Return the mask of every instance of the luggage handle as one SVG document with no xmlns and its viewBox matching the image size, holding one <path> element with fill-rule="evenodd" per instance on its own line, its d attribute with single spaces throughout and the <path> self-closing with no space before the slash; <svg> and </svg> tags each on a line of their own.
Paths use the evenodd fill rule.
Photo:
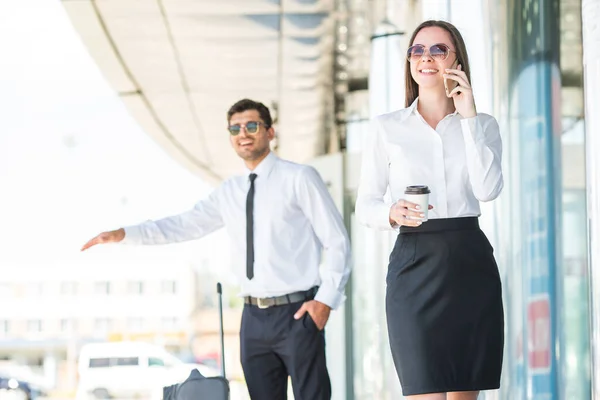
<svg viewBox="0 0 600 400">
<path fill-rule="evenodd" d="M 219 316 L 219 326 L 220 324 L 219 332 L 221 349 L 220 353 L 221 363 L 221 375 L 226 378 L 225 372 L 224 339 L 224 330 L 223 317 L 222 294 L 222 288 L 221 283 L 217 283 L 218 302 Z"/>
</svg>

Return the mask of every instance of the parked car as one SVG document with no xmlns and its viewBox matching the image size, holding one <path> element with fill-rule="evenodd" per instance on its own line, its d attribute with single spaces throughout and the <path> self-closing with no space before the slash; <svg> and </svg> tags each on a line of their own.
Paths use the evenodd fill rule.
<svg viewBox="0 0 600 400">
<path fill-rule="evenodd" d="M 109 342 L 87 344 L 82 347 L 78 362 L 79 380 L 76 398 L 79 400 L 120 398 L 161 400 L 163 387 L 181 382 L 189 376 L 191 370 L 195 368 L 205 376 L 219 376 L 219 371 L 204 365 L 185 363 L 167 352 L 163 347 L 143 342 Z"/>
<path fill-rule="evenodd" d="M 23 400 L 33 400 L 41 395 L 41 391 L 29 382 L 4 374 L 0 375 L 0 400 L 8 399 Z"/>
</svg>

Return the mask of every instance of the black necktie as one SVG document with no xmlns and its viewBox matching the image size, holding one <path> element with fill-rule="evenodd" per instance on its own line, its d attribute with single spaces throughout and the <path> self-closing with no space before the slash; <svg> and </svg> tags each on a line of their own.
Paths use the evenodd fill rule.
<svg viewBox="0 0 600 400">
<path fill-rule="evenodd" d="M 247 279 L 252 279 L 254 275 L 253 265 L 254 263 L 254 248 L 253 225 L 253 212 L 254 194 L 255 190 L 254 185 L 254 181 L 257 176 L 254 172 L 249 175 L 250 183 L 250 188 L 248 192 L 246 203 L 246 245 L 247 249 L 246 268 Z"/>
</svg>

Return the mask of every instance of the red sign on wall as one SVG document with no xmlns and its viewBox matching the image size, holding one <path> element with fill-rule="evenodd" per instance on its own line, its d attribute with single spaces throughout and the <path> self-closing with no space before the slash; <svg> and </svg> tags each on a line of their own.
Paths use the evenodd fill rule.
<svg viewBox="0 0 600 400">
<path fill-rule="evenodd" d="M 545 297 L 537 298 L 530 300 L 528 307 L 527 319 L 528 323 L 528 354 L 529 368 L 534 372 L 541 370 L 546 370 L 550 368 L 551 364 L 551 324 L 549 299 L 546 295 Z"/>
</svg>

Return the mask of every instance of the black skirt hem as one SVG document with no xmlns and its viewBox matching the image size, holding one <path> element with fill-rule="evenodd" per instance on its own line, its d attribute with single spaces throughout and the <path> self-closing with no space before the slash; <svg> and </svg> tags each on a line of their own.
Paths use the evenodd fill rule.
<svg viewBox="0 0 600 400">
<path fill-rule="evenodd" d="M 423 387 L 419 388 L 407 387 L 402 387 L 403 396 L 408 396 L 428 394 L 437 393 L 460 392 L 480 391 L 491 390 L 495 390 L 500 388 L 500 383 L 492 383 L 494 384 L 471 385 L 467 385 L 461 386 L 461 385 L 441 387 Z"/>
</svg>

